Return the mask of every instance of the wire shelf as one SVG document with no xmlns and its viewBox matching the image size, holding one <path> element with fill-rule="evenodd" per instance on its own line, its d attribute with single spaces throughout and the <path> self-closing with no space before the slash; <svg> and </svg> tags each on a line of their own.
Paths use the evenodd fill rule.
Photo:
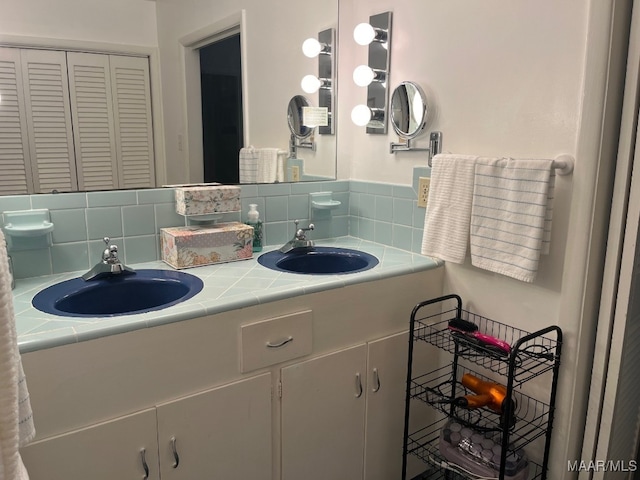
<svg viewBox="0 0 640 480">
<path fill-rule="evenodd" d="M 512 398 L 515 403 L 514 415 L 512 419 L 504 418 L 501 414 L 486 407 L 471 409 L 454 405 L 452 401 L 457 397 L 473 393 L 458 381 L 454 381 L 452 366 L 448 365 L 426 374 L 413 378 L 410 385 L 410 398 L 418 399 L 430 405 L 444 414 L 479 431 L 486 432 L 502 432 L 505 427 L 509 430 L 510 443 L 516 448 L 522 448 L 546 434 L 551 409 L 548 405 L 518 391 L 513 392 Z M 460 379 L 464 373 L 469 373 L 485 381 L 495 381 L 466 367 L 458 365 L 455 378 Z"/>
<path fill-rule="evenodd" d="M 464 472 L 456 465 L 449 462 L 444 458 L 440 452 L 439 446 L 441 429 L 446 423 L 448 419 L 443 418 L 409 435 L 407 443 L 407 453 L 417 457 L 430 467 L 428 471 L 417 477 L 420 480 L 424 479 L 435 480 L 441 479 L 452 480 L 467 480 L 481 477 L 466 471 Z M 535 480 L 543 478 L 543 468 L 536 462 L 528 460 L 529 466 L 528 480 Z M 495 477 L 499 477 L 497 471 Z"/>
<path fill-rule="evenodd" d="M 553 369 L 559 358 L 559 340 L 548 335 L 533 334 L 464 310 L 453 308 L 439 313 L 416 316 L 414 330 L 414 340 L 424 341 L 450 353 L 459 355 L 486 369 L 504 376 L 508 375 L 510 361 L 514 366 L 513 382 L 516 386 Z M 449 321 L 459 318 L 476 324 L 479 332 L 506 342 L 512 346 L 511 354 L 507 355 L 498 355 L 496 351 L 477 342 L 473 338 L 461 335 L 454 335 L 449 328 Z"/>
</svg>

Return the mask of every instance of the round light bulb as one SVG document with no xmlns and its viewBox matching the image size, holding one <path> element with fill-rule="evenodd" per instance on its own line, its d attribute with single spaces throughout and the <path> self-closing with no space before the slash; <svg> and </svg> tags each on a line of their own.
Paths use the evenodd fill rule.
<svg viewBox="0 0 640 480">
<path fill-rule="evenodd" d="M 366 23 L 359 23 L 355 28 L 353 33 L 355 42 L 364 46 L 370 44 L 374 40 L 375 36 L 375 30 L 370 24 Z"/>
<path fill-rule="evenodd" d="M 301 82 L 301 87 L 304 92 L 309 93 L 314 93 L 318 91 L 321 85 L 321 81 L 317 77 L 313 75 L 306 75 Z"/>
<path fill-rule="evenodd" d="M 361 87 L 365 87 L 371 84 L 374 79 L 375 75 L 373 70 L 369 66 L 365 65 L 360 65 L 354 70 L 353 75 L 353 79 L 356 84 Z"/>
<path fill-rule="evenodd" d="M 371 109 L 367 106 L 361 104 L 354 107 L 351 113 L 351 118 L 354 124 L 361 126 L 366 126 L 370 122 L 372 115 Z"/>
<path fill-rule="evenodd" d="M 317 39 L 313 38 L 308 38 L 303 42 L 302 46 L 302 50 L 305 56 L 312 58 L 316 57 L 321 53 L 322 47 L 320 43 Z"/>
</svg>

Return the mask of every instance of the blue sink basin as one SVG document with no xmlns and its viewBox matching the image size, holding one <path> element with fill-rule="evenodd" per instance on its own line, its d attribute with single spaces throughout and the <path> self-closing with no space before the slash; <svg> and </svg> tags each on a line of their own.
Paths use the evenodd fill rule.
<svg viewBox="0 0 640 480">
<path fill-rule="evenodd" d="M 178 271 L 149 269 L 147 270 L 138 270 L 133 274 L 123 274 L 113 275 L 90 281 L 86 281 L 81 278 L 76 278 L 53 285 L 39 292 L 33 299 L 32 303 L 35 308 L 46 313 L 69 317 L 104 317 L 135 314 L 163 309 L 187 300 L 201 291 L 203 287 L 203 281 L 194 275 Z"/>
<path fill-rule="evenodd" d="M 296 249 L 285 254 L 278 251 L 274 251 L 263 254 L 257 259 L 260 264 L 271 269 L 284 272 L 304 274 L 340 274 L 361 272 L 375 267 L 379 262 L 375 256 L 357 250 L 334 247 L 313 247 Z"/>
</svg>

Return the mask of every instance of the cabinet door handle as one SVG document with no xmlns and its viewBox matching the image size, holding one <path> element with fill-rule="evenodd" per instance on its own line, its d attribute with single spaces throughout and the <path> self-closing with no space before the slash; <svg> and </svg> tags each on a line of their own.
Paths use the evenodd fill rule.
<svg viewBox="0 0 640 480">
<path fill-rule="evenodd" d="M 293 336 L 286 337 L 288 338 L 283 339 L 276 343 L 273 343 L 270 341 L 267 342 L 266 345 L 268 348 L 279 348 L 293 341 Z"/>
<path fill-rule="evenodd" d="M 381 386 L 380 382 L 379 375 L 377 368 L 373 368 L 373 383 L 374 385 L 372 389 L 373 393 L 378 392 Z"/>
<path fill-rule="evenodd" d="M 362 396 L 363 392 L 363 388 L 361 380 L 361 376 L 360 373 L 356 373 L 355 379 L 355 383 L 356 391 L 355 396 L 356 398 L 360 398 Z"/>
<path fill-rule="evenodd" d="M 144 470 L 145 473 L 143 477 L 142 476 L 143 480 L 147 480 L 149 477 L 149 468 L 146 459 L 146 449 L 142 448 L 140 451 L 142 466 Z"/>
<path fill-rule="evenodd" d="M 172 465 L 174 469 L 178 467 L 180 462 L 180 459 L 177 450 L 176 443 L 176 439 L 174 435 L 170 440 L 171 441 L 171 445 L 172 451 L 174 457 L 174 461 L 173 465 Z"/>
</svg>

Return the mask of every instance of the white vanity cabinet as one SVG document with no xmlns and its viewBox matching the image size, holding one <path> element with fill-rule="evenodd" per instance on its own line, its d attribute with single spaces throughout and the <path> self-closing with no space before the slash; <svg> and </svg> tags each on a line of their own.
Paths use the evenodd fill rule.
<svg viewBox="0 0 640 480">
<path fill-rule="evenodd" d="M 282 398 L 282 480 L 294 480 L 302 478 L 306 480 L 345 479 L 386 480 L 401 475 L 404 404 L 408 339 L 407 333 L 403 332 L 285 367 L 281 370 Z"/>
<path fill-rule="evenodd" d="M 144 447 L 150 480 L 237 479 L 266 480 L 384 480 L 400 477 L 408 337 L 405 332 L 412 307 L 424 298 L 441 294 L 442 270 L 434 269 L 285 299 L 234 310 L 22 354 L 30 391 L 38 440 L 24 449 L 24 461 L 32 480 L 141 479 L 145 476 L 140 453 Z"/>
<path fill-rule="evenodd" d="M 71 480 L 90 479 L 95 480 L 136 479 L 159 480 L 157 431 L 156 426 L 156 411 L 153 408 L 85 428 L 35 442 L 22 449 L 21 454 L 31 480 Z M 148 473 L 144 472 L 146 463 Z"/>
<path fill-rule="evenodd" d="M 23 459 L 32 480 L 77 480 L 89 478 L 93 480 L 108 480 L 132 478 L 143 478 L 149 480 L 189 480 L 203 478 L 270 480 L 272 475 L 271 373 L 257 376 L 177 399 L 137 413 L 34 443 L 23 449 Z"/>
</svg>

